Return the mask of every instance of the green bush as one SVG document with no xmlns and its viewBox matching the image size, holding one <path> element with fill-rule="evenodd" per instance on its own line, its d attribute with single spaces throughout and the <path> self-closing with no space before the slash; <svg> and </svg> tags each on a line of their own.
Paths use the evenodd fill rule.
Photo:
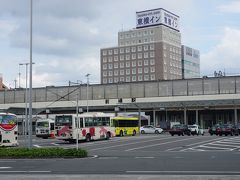
<svg viewBox="0 0 240 180">
<path fill-rule="evenodd" d="M 86 150 L 78 149 L 72 149 L 54 148 L 34 148 L 30 149 L 26 148 L 0 148 L 0 158 L 69 158 L 73 157 L 76 158 L 80 158 L 87 157 L 87 155 L 88 155 Z"/>
</svg>

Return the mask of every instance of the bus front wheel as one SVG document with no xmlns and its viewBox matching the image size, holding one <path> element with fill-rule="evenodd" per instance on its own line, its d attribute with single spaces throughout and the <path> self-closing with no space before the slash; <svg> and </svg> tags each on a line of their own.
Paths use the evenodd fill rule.
<svg viewBox="0 0 240 180">
<path fill-rule="evenodd" d="M 107 132 L 106 134 L 106 138 L 104 139 L 109 140 L 111 135 L 110 136 L 110 132 Z"/>
</svg>

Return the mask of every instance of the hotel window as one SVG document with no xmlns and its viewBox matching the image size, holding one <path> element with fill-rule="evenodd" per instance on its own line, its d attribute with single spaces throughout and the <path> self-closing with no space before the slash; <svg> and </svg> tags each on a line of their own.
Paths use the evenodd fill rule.
<svg viewBox="0 0 240 180">
<path fill-rule="evenodd" d="M 136 67 L 136 61 L 132 61 L 132 67 Z"/>
<path fill-rule="evenodd" d="M 132 37 L 136 37 L 136 33 L 132 33 Z"/>
<path fill-rule="evenodd" d="M 142 53 L 138 53 L 138 59 L 142 59 Z"/>
<path fill-rule="evenodd" d="M 138 51 L 142 51 L 142 46 L 138 46 Z"/>
<path fill-rule="evenodd" d="M 126 69 L 126 75 L 130 75 L 130 69 Z"/>
<path fill-rule="evenodd" d="M 148 73 L 149 72 L 149 68 L 147 67 L 144 68 L 144 73 Z"/>
<path fill-rule="evenodd" d="M 109 83 L 113 83 L 113 79 L 111 78 L 108 79 Z"/>
<path fill-rule="evenodd" d="M 112 69 L 112 64 L 108 64 L 108 69 Z"/>
<path fill-rule="evenodd" d="M 144 60 L 144 66 L 147 66 L 148 64 L 148 60 Z"/>
<path fill-rule="evenodd" d="M 118 54 L 118 49 L 114 49 L 114 54 Z"/>
<path fill-rule="evenodd" d="M 104 70 L 107 69 L 107 64 L 104 64 L 103 67 Z"/>
<path fill-rule="evenodd" d="M 124 75 L 124 70 L 120 70 L 120 75 Z"/>
<path fill-rule="evenodd" d="M 136 59 L 136 54 L 132 54 L 132 59 Z"/>
<path fill-rule="evenodd" d="M 103 57 L 103 62 L 106 63 L 107 61 L 107 57 Z"/>
<path fill-rule="evenodd" d="M 118 76 L 118 70 L 114 70 L 114 76 Z"/>
<path fill-rule="evenodd" d="M 114 61 L 118 61 L 118 56 L 114 56 Z"/>
<path fill-rule="evenodd" d="M 144 32 L 144 36 L 148 35 L 148 31 L 146 29 Z"/>
<path fill-rule="evenodd" d="M 138 81 L 142 81 L 142 76 L 140 76 L 142 75 L 138 76 Z"/>
<path fill-rule="evenodd" d="M 102 53 L 104 56 L 107 55 L 107 51 L 105 49 Z"/>
<path fill-rule="evenodd" d="M 147 51 L 148 49 L 148 45 L 144 45 L 144 51 Z"/>
<path fill-rule="evenodd" d="M 142 66 L 142 61 L 138 61 L 138 66 Z"/>
<path fill-rule="evenodd" d="M 126 55 L 126 60 L 130 60 L 130 55 L 128 55 L 130 54 Z"/>
<path fill-rule="evenodd" d="M 142 68 L 138 68 L 138 74 L 142 74 Z"/>
<path fill-rule="evenodd" d="M 126 78 L 126 82 L 130 82 L 130 77 L 128 75 Z"/>
<path fill-rule="evenodd" d="M 136 76 L 132 76 L 132 81 L 136 81 Z"/>
<path fill-rule="evenodd" d="M 144 43 L 147 43 L 148 41 L 148 39 L 144 39 Z"/>
<path fill-rule="evenodd" d="M 120 34 L 120 39 L 124 39 L 124 38 L 123 34 Z"/>
<path fill-rule="evenodd" d="M 155 72 L 155 67 L 150 67 L 150 72 Z"/>
<path fill-rule="evenodd" d="M 107 71 L 103 71 L 103 76 L 106 77 L 107 75 Z"/>
<path fill-rule="evenodd" d="M 151 35 L 155 33 L 154 32 L 153 30 L 150 30 L 150 33 Z"/>
<path fill-rule="evenodd" d="M 108 57 L 108 62 L 112 62 L 112 57 L 110 57 L 112 56 Z"/>
<path fill-rule="evenodd" d="M 119 81 L 118 77 L 115 77 L 114 79 L 114 83 L 117 83 Z"/>
<path fill-rule="evenodd" d="M 153 73 L 151 76 L 151 80 L 155 80 L 155 75 Z"/>
<path fill-rule="evenodd" d="M 155 49 L 154 44 L 151 44 L 150 46 L 150 50 L 154 50 Z"/>
<path fill-rule="evenodd" d="M 124 68 L 124 63 L 122 63 L 124 62 L 120 63 L 120 68 Z"/>
<path fill-rule="evenodd" d="M 114 67 L 115 69 L 118 68 L 118 63 L 114 63 Z"/>
<path fill-rule="evenodd" d="M 120 52 L 121 54 L 124 53 L 124 48 L 120 48 Z"/>
<path fill-rule="evenodd" d="M 110 70 L 108 73 L 108 76 L 112 76 L 113 74 L 112 70 L 111 72 Z"/>
<path fill-rule="evenodd" d="M 132 52 L 136 52 L 136 47 L 132 47 L 131 50 Z"/>
<path fill-rule="evenodd" d="M 127 52 L 125 53 L 130 53 L 130 47 L 127 47 L 125 51 Z"/>
<path fill-rule="evenodd" d="M 142 36 L 142 32 L 140 30 L 138 33 L 138 37 L 141 37 Z"/>
<path fill-rule="evenodd" d="M 144 58 L 148 58 L 148 52 L 145 52 L 144 54 Z"/>
<path fill-rule="evenodd" d="M 151 59 L 150 61 L 150 65 L 155 65 L 155 59 Z"/>
<path fill-rule="evenodd" d="M 124 59 L 124 55 L 121 55 L 120 57 L 120 61 L 123 61 Z"/>
<path fill-rule="evenodd" d="M 103 83 L 106 84 L 107 83 L 107 79 L 105 78 L 103 78 Z"/>
<path fill-rule="evenodd" d="M 108 55 L 112 55 L 112 50 L 108 50 Z"/>
<path fill-rule="evenodd" d="M 136 74 L 136 68 L 133 68 L 132 70 L 132 74 Z"/>
<path fill-rule="evenodd" d="M 124 77 L 120 77 L 120 82 L 124 82 Z"/>
<path fill-rule="evenodd" d="M 144 80 L 147 81 L 149 80 L 149 75 L 144 75 Z"/>
<path fill-rule="evenodd" d="M 126 67 L 130 67 L 130 62 L 126 62 Z"/>
<path fill-rule="evenodd" d="M 155 52 L 150 52 L 150 57 L 155 57 Z"/>
</svg>

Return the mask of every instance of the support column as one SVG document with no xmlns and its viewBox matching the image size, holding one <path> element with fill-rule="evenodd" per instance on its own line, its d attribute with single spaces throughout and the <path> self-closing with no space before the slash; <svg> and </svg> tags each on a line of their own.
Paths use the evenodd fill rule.
<svg viewBox="0 0 240 180">
<path fill-rule="evenodd" d="M 196 119 L 195 124 L 198 124 L 199 126 L 198 114 L 198 110 L 196 110 Z"/>
<path fill-rule="evenodd" d="M 184 108 L 184 124 L 188 125 L 187 124 L 187 110 L 185 106 Z"/>
<path fill-rule="evenodd" d="M 156 126 L 156 110 L 153 110 L 153 125 Z"/>
<path fill-rule="evenodd" d="M 141 122 L 141 109 L 139 107 L 138 111 L 138 115 L 139 125 L 139 130 L 140 132 Z"/>
<path fill-rule="evenodd" d="M 238 122 L 237 112 L 237 108 L 235 106 L 234 111 L 234 120 L 236 126 Z"/>
</svg>

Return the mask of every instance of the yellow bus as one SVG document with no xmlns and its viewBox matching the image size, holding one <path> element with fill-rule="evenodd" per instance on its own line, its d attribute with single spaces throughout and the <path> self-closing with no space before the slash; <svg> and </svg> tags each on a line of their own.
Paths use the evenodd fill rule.
<svg viewBox="0 0 240 180">
<path fill-rule="evenodd" d="M 119 116 L 117 117 L 113 117 L 112 119 L 112 123 L 115 128 L 115 132 L 116 136 L 120 136 L 131 135 L 135 136 L 138 132 L 139 134 L 139 121 L 138 117 L 125 117 Z"/>
</svg>

